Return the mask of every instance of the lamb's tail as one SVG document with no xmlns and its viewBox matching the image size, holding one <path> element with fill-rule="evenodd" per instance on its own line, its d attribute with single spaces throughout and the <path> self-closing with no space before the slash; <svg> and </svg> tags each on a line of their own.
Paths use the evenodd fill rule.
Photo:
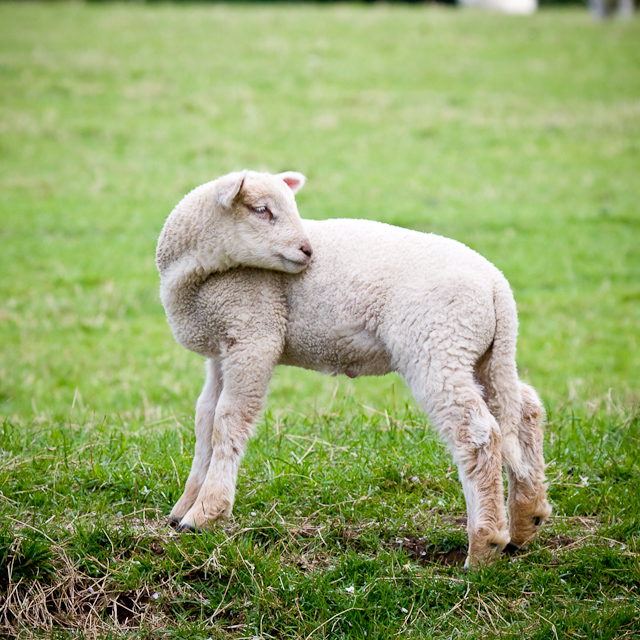
<svg viewBox="0 0 640 640">
<path fill-rule="evenodd" d="M 519 380 L 515 361 L 518 326 L 517 312 L 514 298 L 506 279 L 500 278 L 494 289 L 494 303 L 496 318 L 496 331 L 490 354 L 483 367 L 482 378 L 487 387 L 488 404 L 500 427 L 502 438 L 502 457 L 518 477 L 523 470 L 523 454 L 519 437 L 519 432 L 523 408 L 522 386 Z"/>
</svg>

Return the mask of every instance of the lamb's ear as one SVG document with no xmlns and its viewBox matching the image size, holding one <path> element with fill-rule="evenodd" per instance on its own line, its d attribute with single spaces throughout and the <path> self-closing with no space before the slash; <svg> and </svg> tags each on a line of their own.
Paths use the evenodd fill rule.
<svg viewBox="0 0 640 640">
<path fill-rule="evenodd" d="M 218 202 L 225 208 L 229 208 L 241 190 L 247 174 L 247 170 L 240 172 L 235 172 L 222 177 L 218 180 L 217 193 Z"/>
<path fill-rule="evenodd" d="M 306 182 L 306 178 L 302 173 L 291 171 L 276 174 L 275 178 L 276 177 L 282 179 L 290 188 L 294 194 L 298 192 Z"/>
</svg>

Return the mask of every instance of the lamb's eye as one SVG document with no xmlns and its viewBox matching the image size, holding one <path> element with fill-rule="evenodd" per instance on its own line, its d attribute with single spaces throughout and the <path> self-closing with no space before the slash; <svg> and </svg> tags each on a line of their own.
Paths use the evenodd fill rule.
<svg viewBox="0 0 640 640">
<path fill-rule="evenodd" d="M 273 221 L 273 215 L 269 209 L 265 206 L 253 207 L 253 213 L 258 217 L 265 220 L 269 221 Z"/>
</svg>

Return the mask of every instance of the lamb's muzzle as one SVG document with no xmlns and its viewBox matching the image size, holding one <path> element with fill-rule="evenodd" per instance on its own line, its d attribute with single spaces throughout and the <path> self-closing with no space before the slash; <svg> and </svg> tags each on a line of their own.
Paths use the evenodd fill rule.
<svg viewBox="0 0 640 640">
<path fill-rule="evenodd" d="M 313 252 L 310 242 L 306 239 L 301 245 L 300 247 L 300 251 L 306 255 L 309 260 L 312 256 Z"/>
</svg>

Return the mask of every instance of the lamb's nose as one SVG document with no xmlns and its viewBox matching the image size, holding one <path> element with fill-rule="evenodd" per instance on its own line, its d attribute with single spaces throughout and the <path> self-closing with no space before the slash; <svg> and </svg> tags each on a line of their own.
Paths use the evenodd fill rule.
<svg viewBox="0 0 640 640">
<path fill-rule="evenodd" d="M 306 240 L 301 244 L 300 249 L 306 256 L 310 258 L 311 257 L 313 252 L 309 241 L 307 240 Z"/>
</svg>

